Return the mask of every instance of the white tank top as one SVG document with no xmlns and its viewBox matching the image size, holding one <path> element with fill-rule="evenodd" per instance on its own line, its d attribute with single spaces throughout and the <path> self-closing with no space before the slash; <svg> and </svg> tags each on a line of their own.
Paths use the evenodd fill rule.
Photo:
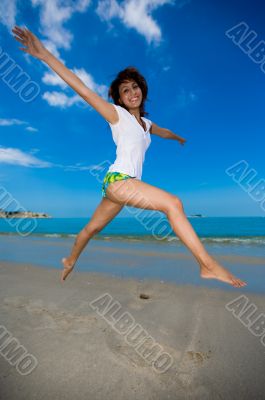
<svg viewBox="0 0 265 400">
<path fill-rule="evenodd" d="M 145 133 L 144 129 L 137 120 L 136 117 L 129 112 L 124 108 L 118 105 L 112 103 L 116 109 L 119 116 L 119 120 L 117 123 L 113 124 L 107 121 L 111 127 L 113 139 L 117 147 L 116 152 L 116 161 L 109 167 L 108 172 L 119 172 L 124 173 L 136 178 L 141 179 L 142 173 L 142 169 L 145 157 L 145 153 L 151 142 L 150 131 L 152 121 L 144 117 L 140 117 L 145 123 L 147 131 Z"/>
</svg>

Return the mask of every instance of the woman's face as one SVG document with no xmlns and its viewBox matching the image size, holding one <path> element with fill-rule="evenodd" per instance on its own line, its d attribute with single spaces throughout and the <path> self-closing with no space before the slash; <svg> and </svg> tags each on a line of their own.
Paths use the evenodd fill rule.
<svg viewBox="0 0 265 400">
<path fill-rule="evenodd" d="M 132 80 L 128 80 L 121 83 L 119 87 L 120 101 L 120 103 L 125 105 L 127 109 L 134 109 L 139 108 L 142 102 L 142 93 L 141 89 L 136 82 Z"/>
</svg>

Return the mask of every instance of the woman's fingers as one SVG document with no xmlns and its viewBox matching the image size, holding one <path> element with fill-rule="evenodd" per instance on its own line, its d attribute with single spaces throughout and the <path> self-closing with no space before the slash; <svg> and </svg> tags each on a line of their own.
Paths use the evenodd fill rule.
<svg viewBox="0 0 265 400">
<path fill-rule="evenodd" d="M 17 32 L 13 32 L 15 38 L 17 38 L 21 40 L 26 41 L 28 38 L 25 36 L 21 35 Z"/>
<path fill-rule="evenodd" d="M 14 37 L 15 39 L 22 44 L 25 44 L 25 40 L 21 40 L 21 39 L 15 36 Z"/>
<path fill-rule="evenodd" d="M 19 42 L 25 46 L 30 46 L 31 40 L 32 40 L 28 33 L 22 32 L 21 30 L 13 29 L 12 29 L 14 36 L 15 39 Z M 23 48 L 19 48 L 22 50 L 23 50 Z"/>
<path fill-rule="evenodd" d="M 28 38 L 20 36 L 16 33 L 15 32 L 14 37 L 18 42 L 19 42 L 26 46 L 28 45 Z"/>
<path fill-rule="evenodd" d="M 19 47 L 19 49 L 25 52 L 30 54 L 27 48 L 25 48 Z"/>
<path fill-rule="evenodd" d="M 14 28 L 18 30 L 22 31 L 22 30 L 19 26 L 15 25 Z"/>
<path fill-rule="evenodd" d="M 20 34 L 21 35 L 25 35 L 25 34 L 24 30 L 20 29 L 15 27 L 15 28 L 12 29 L 13 32 L 16 32 Z"/>
<path fill-rule="evenodd" d="M 26 31 L 17 30 L 13 29 L 13 33 L 20 37 L 20 38 L 25 39 L 29 39 L 31 37 L 29 33 Z"/>
<path fill-rule="evenodd" d="M 23 31 L 17 28 L 13 28 L 12 31 L 13 32 L 20 35 L 23 35 L 25 33 Z"/>
<path fill-rule="evenodd" d="M 22 33 L 24 33 L 25 32 L 27 28 L 26 27 L 22 28 L 19 27 L 15 25 L 14 28 L 15 29 L 21 32 Z"/>
</svg>

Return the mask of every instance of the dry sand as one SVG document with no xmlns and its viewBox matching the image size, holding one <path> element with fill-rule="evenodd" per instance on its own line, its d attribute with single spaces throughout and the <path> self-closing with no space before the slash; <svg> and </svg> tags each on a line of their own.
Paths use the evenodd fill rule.
<svg viewBox="0 0 265 400">
<path fill-rule="evenodd" d="M 264 297 L 236 288 L 232 291 L 166 283 L 115 278 L 101 274 L 74 271 L 64 283 L 60 282 L 60 271 L 23 264 L 0 262 L 1 319 L 0 324 L 0 400 L 65 399 L 88 400 L 153 399 L 212 399 L 265 399 L 264 371 L 265 363 L 265 348 L 259 335 L 254 336 L 249 327 L 251 320 L 236 318 L 226 305 L 241 296 L 257 311 L 252 321 L 264 312 Z M 136 349 L 116 322 L 123 313 L 133 320 L 133 327 L 140 327 L 149 339 Z M 15 361 L 4 350 L 11 339 L 24 347 L 25 355 Z M 144 357 L 154 344 L 168 362 L 168 368 L 159 365 L 158 357 Z M 95 300 L 100 298 L 111 301 L 108 306 L 116 304 L 119 310 L 105 314 L 107 305 Z M 26 354 L 31 363 L 26 369 Z"/>
</svg>

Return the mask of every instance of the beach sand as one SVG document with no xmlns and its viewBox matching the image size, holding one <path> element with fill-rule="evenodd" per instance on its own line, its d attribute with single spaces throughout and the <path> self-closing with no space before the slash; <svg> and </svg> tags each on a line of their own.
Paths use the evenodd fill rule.
<svg viewBox="0 0 265 400">
<path fill-rule="evenodd" d="M 265 348 L 259 336 L 255 336 L 241 319 L 235 317 L 225 305 L 241 296 L 256 307 L 255 318 L 264 311 L 264 296 L 237 289 L 233 291 L 167 283 L 151 280 L 145 281 L 113 277 L 98 273 L 73 271 L 64 283 L 60 282 L 60 270 L 39 267 L 31 265 L 0 262 L 1 321 L 0 336 L 0 399 L 24 399 L 91 399 L 95 400 L 144 399 L 264 399 L 264 386 Z M 24 347 L 24 353 L 19 360 L 7 353 L 8 343 L 11 339 Z M 133 342 L 127 333 L 137 326 L 143 334 L 142 343 Z M 128 317 L 127 324 L 116 323 L 123 313 Z M 147 353 L 151 348 L 158 349 L 157 353 Z"/>
</svg>

